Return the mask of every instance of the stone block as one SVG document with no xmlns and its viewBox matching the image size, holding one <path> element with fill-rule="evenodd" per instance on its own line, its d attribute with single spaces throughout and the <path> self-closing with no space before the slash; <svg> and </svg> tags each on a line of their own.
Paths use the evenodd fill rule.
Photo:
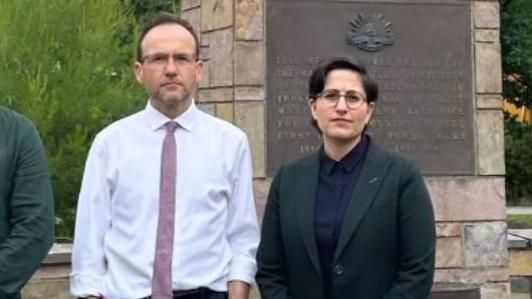
<svg viewBox="0 0 532 299">
<path fill-rule="evenodd" d="M 496 29 L 500 27 L 499 9 L 499 5 L 497 1 L 474 1 L 473 4 L 473 12 L 474 24 L 475 28 L 489 28 Z"/>
<path fill-rule="evenodd" d="M 438 238 L 436 245 L 436 268 L 446 268 L 461 267 L 463 266 L 462 257 L 462 252 L 461 237 L 452 237 L 448 238 Z"/>
<path fill-rule="evenodd" d="M 210 40 L 209 38 L 210 34 L 208 33 L 203 33 L 201 34 L 200 45 L 202 47 L 209 47 L 210 45 Z"/>
<path fill-rule="evenodd" d="M 531 299 L 532 297 L 532 295 L 529 293 L 513 293 L 512 291 L 511 295 L 511 299 Z"/>
<path fill-rule="evenodd" d="M 209 75 L 210 71 L 209 70 L 210 63 L 211 62 L 203 60 L 203 72 L 202 77 L 199 83 L 199 88 L 201 89 L 208 88 L 209 86 Z"/>
<path fill-rule="evenodd" d="M 233 88 L 228 87 L 230 88 L 218 88 L 200 89 L 199 94 L 199 99 L 203 102 L 232 102 L 233 100 Z"/>
<path fill-rule="evenodd" d="M 487 222 L 485 223 L 464 224 L 464 235 L 465 261 L 466 265 L 472 267 L 479 267 L 498 266 L 505 267 L 508 263 L 508 257 L 506 233 L 506 222 Z"/>
<path fill-rule="evenodd" d="M 235 42 L 235 85 L 264 85 L 265 81 L 265 69 L 264 42 Z"/>
<path fill-rule="evenodd" d="M 52 247 L 43 261 L 44 266 L 45 265 L 70 264 L 71 260 L 72 250 L 72 244 L 62 244 L 54 243 Z"/>
<path fill-rule="evenodd" d="M 461 268 L 457 269 L 436 269 L 435 274 L 434 281 L 443 282 L 451 282 L 474 283 L 499 282 L 507 281 L 509 277 L 509 273 L 507 268 Z"/>
<path fill-rule="evenodd" d="M 266 98 L 265 92 L 265 88 L 263 87 L 244 87 L 240 86 L 235 88 L 235 100 L 238 101 L 264 101 Z"/>
<path fill-rule="evenodd" d="M 476 29 L 475 32 L 475 41 L 478 42 L 499 43 L 500 41 L 500 37 L 499 30 L 497 29 Z"/>
<path fill-rule="evenodd" d="M 211 103 L 200 103 L 197 105 L 200 110 L 204 112 L 213 116 L 215 116 L 215 105 Z"/>
<path fill-rule="evenodd" d="M 506 219 L 505 185 L 504 178 L 500 177 L 428 177 L 426 181 L 434 206 L 436 221 L 469 221 L 492 220 L 502 220 Z"/>
<path fill-rule="evenodd" d="M 508 248 L 508 249 L 512 250 L 513 249 L 525 249 L 530 247 L 530 240 L 519 236 L 513 235 L 509 233 L 507 236 Z"/>
<path fill-rule="evenodd" d="M 437 237 L 457 237 L 462 235 L 462 225 L 459 223 L 452 223 L 446 222 L 448 223 L 441 223 L 441 222 L 436 224 L 436 233 Z"/>
<path fill-rule="evenodd" d="M 231 29 L 224 29 L 226 30 L 221 30 L 210 33 L 209 40 L 210 45 L 209 54 L 209 59 L 211 63 L 209 70 L 209 86 L 213 87 L 222 86 L 233 86 L 233 34 Z"/>
<path fill-rule="evenodd" d="M 488 284 L 481 286 L 481 298 L 484 299 L 510 299 L 511 295 L 509 283 L 499 283 L 495 284 Z"/>
<path fill-rule="evenodd" d="M 265 112 L 265 104 L 262 102 L 237 102 L 235 105 L 235 123 L 246 132 L 250 143 L 253 161 L 253 172 L 255 178 L 261 178 L 266 176 L 265 161 L 265 118 L 264 120 Z"/>
<path fill-rule="evenodd" d="M 233 0 L 203 0 L 201 3 L 201 28 L 202 32 L 225 28 L 233 24 Z"/>
<path fill-rule="evenodd" d="M 200 50 L 199 58 L 204 61 L 209 60 L 210 47 L 201 47 Z"/>
<path fill-rule="evenodd" d="M 269 191 L 272 179 L 270 178 L 266 178 L 264 179 L 254 179 L 253 183 L 255 202 L 257 214 L 260 224 L 262 221 Z"/>
<path fill-rule="evenodd" d="M 477 93 L 502 93 L 502 77 L 501 54 L 500 43 L 476 43 L 475 46 L 476 86 Z"/>
<path fill-rule="evenodd" d="M 531 280 L 527 278 L 521 277 L 512 277 L 510 278 L 511 292 L 514 293 L 526 293 L 530 294 L 532 290 Z"/>
<path fill-rule="evenodd" d="M 69 292 L 69 278 L 61 279 L 40 280 L 30 281 L 22 290 L 22 299 L 40 299 L 44 298 L 63 299 L 73 299 Z"/>
<path fill-rule="evenodd" d="M 232 103 L 216 103 L 216 116 L 229 122 L 233 123 L 234 117 L 233 113 L 234 113 L 233 108 L 234 104 Z"/>
<path fill-rule="evenodd" d="M 68 279 L 69 275 L 71 271 L 71 267 L 70 263 L 66 264 L 46 265 L 43 264 L 32 276 L 32 280 L 43 280 L 64 279 Z"/>
<path fill-rule="evenodd" d="M 181 17 L 187 20 L 192 26 L 199 39 L 201 40 L 201 30 L 200 26 L 201 26 L 200 22 L 201 18 L 201 13 L 200 8 L 195 8 L 193 9 L 187 10 L 182 12 Z"/>
<path fill-rule="evenodd" d="M 509 265 L 510 271 L 510 275 L 515 276 L 532 276 L 532 250 L 510 250 L 509 252 L 510 260 Z"/>
<path fill-rule="evenodd" d="M 193 8 L 198 7 L 201 5 L 201 0 L 182 0 L 181 2 L 181 6 L 182 12 L 184 12 Z"/>
<path fill-rule="evenodd" d="M 263 5 L 264 1 L 260 0 L 236 0 L 235 15 L 235 40 L 262 40 L 264 35 L 264 14 Z"/>
<path fill-rule="evenodd" d="M 480 94 L 476 96 L 476 107 L 479 109 L 502 109 L 503 107 L 504 101 L 501 95 L 499 94 Z"/>
<path fill-rule="evenodd" d="M 477 115 L 476 119 L 478 152 L 477 156 L 478 160 L 479 174 L 484 175 L 504 175 L 505 171 L 504 152 L 504 120 L 502 111 L 498 110 L 484 110 L 482 111 L 477 111 Z"/>
<path fill-rule="evenodd" d="M 513 234 L 532 240 L 532 229 L 509 229 L 508 231 Z M 525 210 L 524 214 L 528 214 Z"/>
</svg>

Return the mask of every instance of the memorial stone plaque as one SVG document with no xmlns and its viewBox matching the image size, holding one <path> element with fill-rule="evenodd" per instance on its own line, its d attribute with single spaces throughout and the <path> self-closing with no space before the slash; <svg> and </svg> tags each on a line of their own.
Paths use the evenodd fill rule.
<svg viewBox="0 0 532 299">
<path fill-rule="evenodd" d="M 268 172 L 271 176 L 283 164 L 316 150 L 320 143 L 318 133 L 310 126 L 310 115 L 307 105 L 307 80 L 312 70 L 319 64 L 332 57 L 348 57 L 364 65 L 379 84 L 380 90 L 376 111 L 368 132 L 381 145 L 415 159 L 425 175 L 468 175 L 474 173 L 474 153 L 472 63 L 471 19 L 470 2 L 440 2 L 436 1 L 392 2 L 269 0 L 267 13 L 267 82 L 268 114 Z"/>
</svg>

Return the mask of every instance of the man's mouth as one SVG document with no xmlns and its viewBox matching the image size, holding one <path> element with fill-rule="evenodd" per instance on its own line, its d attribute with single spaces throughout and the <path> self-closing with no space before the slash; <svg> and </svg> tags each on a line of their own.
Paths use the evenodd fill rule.
<svg viewBox="0 0 532 299">
<path fill-rule="evenodd" d="M 176 82 L 167 82 L 169 83 L 165 83 L 164 82 L 163 87 L 176 87 L 180 85 L 180 83 Z"/>
</svg>

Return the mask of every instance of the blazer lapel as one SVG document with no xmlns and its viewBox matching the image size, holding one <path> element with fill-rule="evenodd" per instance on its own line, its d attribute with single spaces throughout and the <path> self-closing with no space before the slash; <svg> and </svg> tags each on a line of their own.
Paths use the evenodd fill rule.
<svg viewBox="0 0 532 299">
<path fill-rule="evenodd" d="M 294 200 L 297 200 L 296 204 L 297 208 L 297 216 L 300 230 L 304 245 L 312 264 L 321 277 L 320 265 L 315 235 L 314 218 L 316 192 L 319 175 L 319 155 L 317 152 L 302 162 L 302 166 L 294 176 L 295 186 L 297 186 Z"/>
<path fill-rule="evenodd" d="M 347 208 L 343 222 L 334 258 L 335 262 L 338 259 L 348 242 L 356 230 L 361 220 L 373 201 L 389 165 L 380 149 L 372 142 L 370 142 L 366 156 L 361 169 L 360 174 Z"/>
</svg>

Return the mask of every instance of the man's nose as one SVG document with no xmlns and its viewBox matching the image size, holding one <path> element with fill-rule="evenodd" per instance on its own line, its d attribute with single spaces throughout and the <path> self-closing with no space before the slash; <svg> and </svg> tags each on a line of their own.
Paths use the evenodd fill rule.
<svg viewBox="0 0 532 299">
<path fill-rule="evenodd" d="M 177 74 L 178 70 L 174 61 L 172 57 L 169 57 L 169 58 L 165 66 L 164 71 L 165 71 L 165 75 L 173 75 Z"/>
</svg>

